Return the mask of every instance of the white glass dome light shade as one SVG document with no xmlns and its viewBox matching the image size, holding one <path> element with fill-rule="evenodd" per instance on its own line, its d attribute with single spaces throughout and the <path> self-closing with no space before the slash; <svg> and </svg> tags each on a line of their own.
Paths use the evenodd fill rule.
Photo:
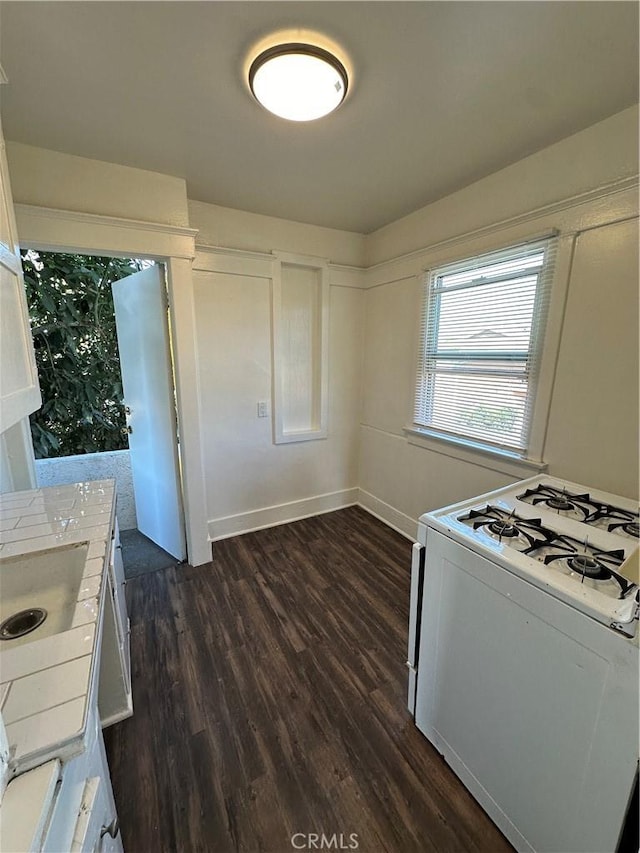
<svg viewBox="0 0 640 853">
<path fill-rule="evenodd" d="M 295 43 L 276 46 L 261 53 L 252 63 L 249 72 L 249 82 L 252 93 L 265 108 L 279 117 L 293 121 L 311 121 L 327 115 L 338 107 L 345 97 L 348 86 L 347 72 L 341 62 L 331 53 L 315 46 Z"/>
</svg>

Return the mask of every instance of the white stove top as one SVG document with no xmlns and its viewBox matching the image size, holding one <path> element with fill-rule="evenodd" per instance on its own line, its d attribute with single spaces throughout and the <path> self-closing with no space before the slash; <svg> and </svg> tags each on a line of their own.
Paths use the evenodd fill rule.
<svg viewBox="0 0 640 853">
<path fill-rule="evenodd" d="M 419 520 L 424 524 L 437 529 L 601 622 L 632 637 L 637 632 L 638 588 L 619 572 L 621 566 L 638 545 L 638 505 L 628 499 L 544 475 L 534 477 L 484 495 L 425 514 Z"/>
</svg>

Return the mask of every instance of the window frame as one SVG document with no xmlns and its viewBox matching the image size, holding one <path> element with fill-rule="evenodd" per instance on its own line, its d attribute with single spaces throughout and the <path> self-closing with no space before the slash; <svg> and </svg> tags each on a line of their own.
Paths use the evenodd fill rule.
<svg viewBox="0 0 640 853">
<path fill-rule="evenodd" d="M 517 476 L 546 468 L 542 457 L 560 338 L 572 252 L 573 234 L 560 235 L 554 229 L 542 233 L 491 246 L 474 246 L 477 251 L 452 255 L 450 250 L 444 257 L 438 257 L 418 274 L 417 282 L 421 295 L 420 311 L 417 318 L 415 358 L 409 422 L 404 431 L 409 443 L 502 471 Z M 532 330 L 543 321 L 545 326 L 543 334 L 537 332 L 537 368 L 528 408 L 528 426 L 526 448 L 521 452 L 461 434 L 449 434 L 416 422 L 416 412 L 424 368 L 430 284 L 435 275 L 450 274 L 453 269 L 472 268 L 492 259 L 532 248 L 545 243 L 546 254 L 543 268 L 545 272 L 546 302 L 542 312 L 533 315 Z M 535 300 L 540 298 L 538 287 Z"/>
</svg>

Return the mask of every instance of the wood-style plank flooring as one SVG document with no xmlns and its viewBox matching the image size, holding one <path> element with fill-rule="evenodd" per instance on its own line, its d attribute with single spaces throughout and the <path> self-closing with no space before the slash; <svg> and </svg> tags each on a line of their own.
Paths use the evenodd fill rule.
<svg viewBox="0 0 640 853">
<path fill-rule="evenodd" d="M 362 853 L 410 853 L 414 851 L 512 851 L 511 847 L 418 730 L 405 709 L 410 543 L 361 509 L 355 507 L 215 543 L 213 563 L 200 567 L 173 567 L 129 580 L 134 716 L 104 733 L 126 853 L 141 851 L 182 851 L 291 853 L 294 833 L 336 835 L 333 849 L 356 841 Z"/>
</svg>

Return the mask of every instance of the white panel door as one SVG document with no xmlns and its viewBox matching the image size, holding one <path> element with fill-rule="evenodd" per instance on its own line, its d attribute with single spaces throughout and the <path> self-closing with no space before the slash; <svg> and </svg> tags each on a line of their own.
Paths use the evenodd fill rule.
<svg viewBox="0 0 640 853">
<path fill-rule="evenodd" d="M 40 407 L 41 399 L 25 293 L 9 179 L 4 140 L 0 128 L 0 366 L 0 434 Z"/>
<path fill-rule="evenodd" d="M 177 442 L 177 427 L 168 324 L 167 297 L 162 267 L 156 265 L 114 283 L 112 287 L 125 402 L 128 410 L 127 419 L 138 528 L 146 536 L 179 560 L 186 559 L 186 549 L 180 471 Z"/>
</svg>

